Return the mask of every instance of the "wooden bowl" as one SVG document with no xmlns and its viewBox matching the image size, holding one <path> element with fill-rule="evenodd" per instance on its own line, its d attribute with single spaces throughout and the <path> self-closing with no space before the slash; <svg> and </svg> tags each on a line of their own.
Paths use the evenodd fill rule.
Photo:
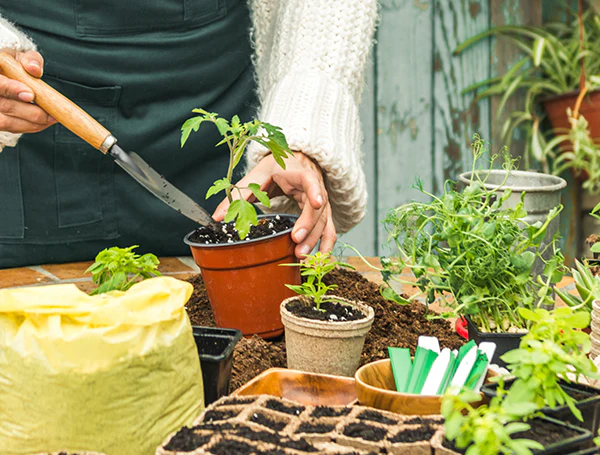
<svg viewBox="0 0 600 455">
<path fill-rule="evenodd" d="M 429 396 L 403 393 L 397 392 L 394 379 L 390 359 L 384 359 L 367 364 L 358 369 L 355 375 L 358 404 L 407 415 L 424 415 L 441 414 L 441 396 Z M 488 377 L 493 374 L 488 373 Z"/>
<path fill-rule="evenodd" d="M 232 393 L 235 396 L 268 394 L 277 397 L 286 398 L 307 405 L 346 406 L 355 403 L 357 398 L 354 378 L 304 372 L 300 371 L 281 368 L 272 368 L 262 373 Z"/>
</svg>

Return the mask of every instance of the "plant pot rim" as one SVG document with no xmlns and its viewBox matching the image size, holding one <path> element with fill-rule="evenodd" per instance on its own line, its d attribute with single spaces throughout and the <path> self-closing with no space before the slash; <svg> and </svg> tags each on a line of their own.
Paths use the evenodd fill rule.
<svg viewBox="0 0 600 455">
<path fill-rule="evenodd" d="M 515 332 L 484 332 L 480 331 L 476 324 L 472 320 L 468 314 L 463 316 L 467 321 L 467 325 L 472 327 L 474 329 L 478 336 L 484 335 L 491 338 L 500 337 L 504 338 L 506 337 L 515 338 L 519 337 L 519 338 L 528 333 L 527 331 Z"/>
<path fill-rule="evenodd" d="M 237 240 L 231 243 L 227 243 L 205 244 L 193 242 L 190 239 L 191 235 L 197 230 L 195 229 L 187 234 L 184 238 L 184 242 L 191 247 L 198 248 L 229 248 L 238 247 L 241 245 L 248 245 L 266 241 L 291 233 L 293 227 L 277 233 L 255 239 L 245 240 Z M 291 218 L 294 222 L 298 219 L 297 215 L 281 213 L 274 213 L 270 214 L 264 214 L 258 215 L 258 219 L 267 218 L 274 218 L 277 216 Z"/>
<path fill-rule="evenodd" d="M 326 330 L 334 330 L 338 331 L 349 330 L 356 330 L 357 325 L 362 326 L 373 323 L 375 313 L 373 308 L 363 302 L 353 301 L 334 295 L 329 295 L 329 297 L 334 297 L 344 302 L 351 306 L 356 307 L 366 314 L 365 318 L 349 321 L 325 321 L 297 316 L 291 312 L 286 308 L 286 304 L 295 300 L 302 300 L 302 296 L 292 296 L 282 301 L 280 305 L 280 310 L 281 314 L 292 320 L 296 325 L 304 327 Z"/>
<path fill-rule="evenodd" d="M 485 183 L 485 187 L 493 190 L 498 189 L 509 188 L 514 192 L 538 193 L 555 192 L 561 190 L 567 186 L 566 181 L 560 177 L 545 173 L 528 171 L 516 170 L 507 171 L 505 170 L 494 169 L 490 170 L 476 170 L 475 174 L 498 175 L 503 175 L 508 172 L 510 175 L 525 177 L 532 174 L 553 180 L 557 183 L 536 187 L 528 186 L 504 185 L 488 183 Z M 473 171 L 470 171 L 459 174 L 459 181 L 464 184 L 470 184 Z"/>
<path fill-rule="evenodd" d="M 560 94 L 549 95 L 545 97 L 541 98 L 539 102 L 543 104 L 550 102 L 557 101 L 566 98 L 572 97 L 577 98 L 581 90 L 576 89 L 571 91 Z M 596 93 L 600 93 L 600 88 L 590 91 L 586 94 L 585 99 Z"/>
</svg>

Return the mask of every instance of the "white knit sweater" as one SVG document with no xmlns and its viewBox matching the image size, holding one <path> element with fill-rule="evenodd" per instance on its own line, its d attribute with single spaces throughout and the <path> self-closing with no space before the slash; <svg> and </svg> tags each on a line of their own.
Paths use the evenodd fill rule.
<svg viewBox="0 0 600 455">
<path fill-rule="evenodd" d="M 253 24 L 252 35 L 255 51 L 255 62 L 261 106 L 259 119 L 282 127 L 292 150 L 300 151 L 314 159 L 324 171 L 336 229 L 342 234 L 361 221 L 365 211 L 367 195 L 361 156 L 362 136 L 359 117 L 359 104 L 364 82 L 364 73 L 375 27 L 377 12 L 377 0 L 250 0 Z M 7 21 L 0 18 L 0 47 L 21 50 L 35 50 L 35 45 Z M 248 165 L 250 170 L 269 152 L 263 147 L 253 143 L 248 150 Z M 273 199 L 271 211 L 298 212 L 296 202 L 283 197 Z M 0 148 L 15 145 L 19 136 L 0 131 Z"/>
</svg>

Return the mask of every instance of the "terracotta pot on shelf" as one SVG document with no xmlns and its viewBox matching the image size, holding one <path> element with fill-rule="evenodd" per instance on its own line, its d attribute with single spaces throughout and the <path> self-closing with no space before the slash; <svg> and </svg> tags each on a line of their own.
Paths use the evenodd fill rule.
<svg viewBox="0 0 600 455">
<path fill-rule="evenodd" d="M 542 104 L 547 114 L 553 129 L 561 131 L 569 130 L 571 126 L 566 113 L 567 108 L 574 109 L 580 91 L 574 91 L 560 95 L 547 98 L 542 100 Z M 579 113 L 585 117 L 589 124 L 589 130 L 593 139 L 600 137 L 600 90 L 596 90 L 587 94 L 580 106 Z M 586 180 L 590 175 L 584 170 L 578 173 L 572 171 L 574 177 L 580 181 Z M 569 143 L 562 143 L 561 146 L 569 150 Z"/>
<path fill-rule="evenodd" d="M 300 284 L 301 279 L 299 267 L 281 267 L 280 264 L 297 262 L 294 252 L 295 244 L 291 237 L 291 229 L 258 239 L 221 244 L 202 244 L 191 242 L 190 237 L 194 232 L 189 233 L 184 240 L 190 246 L 195 262 L 200 268 L 217 326 L 238 329 L 247 337 L 256 334 L 264 338 L 272 338 L 283 334 L 283 329 L 279 309 L 281 301 L 295 294 L 284 284 Z M 261 215 L 258 218 L 273 218 L 278 215 Z M 297 216 L 279 215 L 297 220 Z"/>
<path fill-rule="evenodd" d="M 288 368 L 297 370 L 323 374 L 352 377 L 358 367 L 366 335 L 371 328 L 374 318 L 374 310 L 370 306 L 357 302 L 353 302 L 337 297 L 336 298 L 351 306 L 359 309 L 367 316 L 363 319 L 351 321 L 324 321 L 299 317 L 287 310 L 286 305 L 292 301 L 303 297 L 295 296 L 281 302 L 280 309 L 282 320 L 285 327 L 285 337 Z"/>
</svg>

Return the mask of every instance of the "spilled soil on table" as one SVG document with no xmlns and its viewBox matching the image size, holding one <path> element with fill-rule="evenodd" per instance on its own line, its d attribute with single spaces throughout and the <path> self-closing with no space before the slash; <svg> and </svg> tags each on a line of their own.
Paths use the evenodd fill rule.
<svg viewBox="0 0 600 455">
<path fill-rule="evenodd" d="M 344 269 L 336 269 L 325 278 L 327 284 L 338 284 L 335 294 L 347 299 L 361 301 L 374 308 L 375 318 L 371 331 L 367 335 L 361 359 L 361 365 L 377 360 L 388 358 L 387 346 L 410 348 L 413 355 L 419 335 L 435 336 L 439 339 L 441 347 L 458 348 L 465 342 L 456 334 L 449 322 L 441 319 L 428 320 L 426 307 L 417 303 L 404 306 L 388 301 L 381 296 L 378 284 L 369 281 L 357 272 Z M 283 338 L 267 341 L 256 336 L 252 338 L 242 338 L 234 350 L 231 390 L 234 390 L 267 369 L 277 367 L 286 367 L 285 343 Z M 216 326 L 201 276 L 197 275 L 189 280 L 194 286 L 194 293 L 186 306 L 192 325 L 207 326 Z"/>
</svg>

